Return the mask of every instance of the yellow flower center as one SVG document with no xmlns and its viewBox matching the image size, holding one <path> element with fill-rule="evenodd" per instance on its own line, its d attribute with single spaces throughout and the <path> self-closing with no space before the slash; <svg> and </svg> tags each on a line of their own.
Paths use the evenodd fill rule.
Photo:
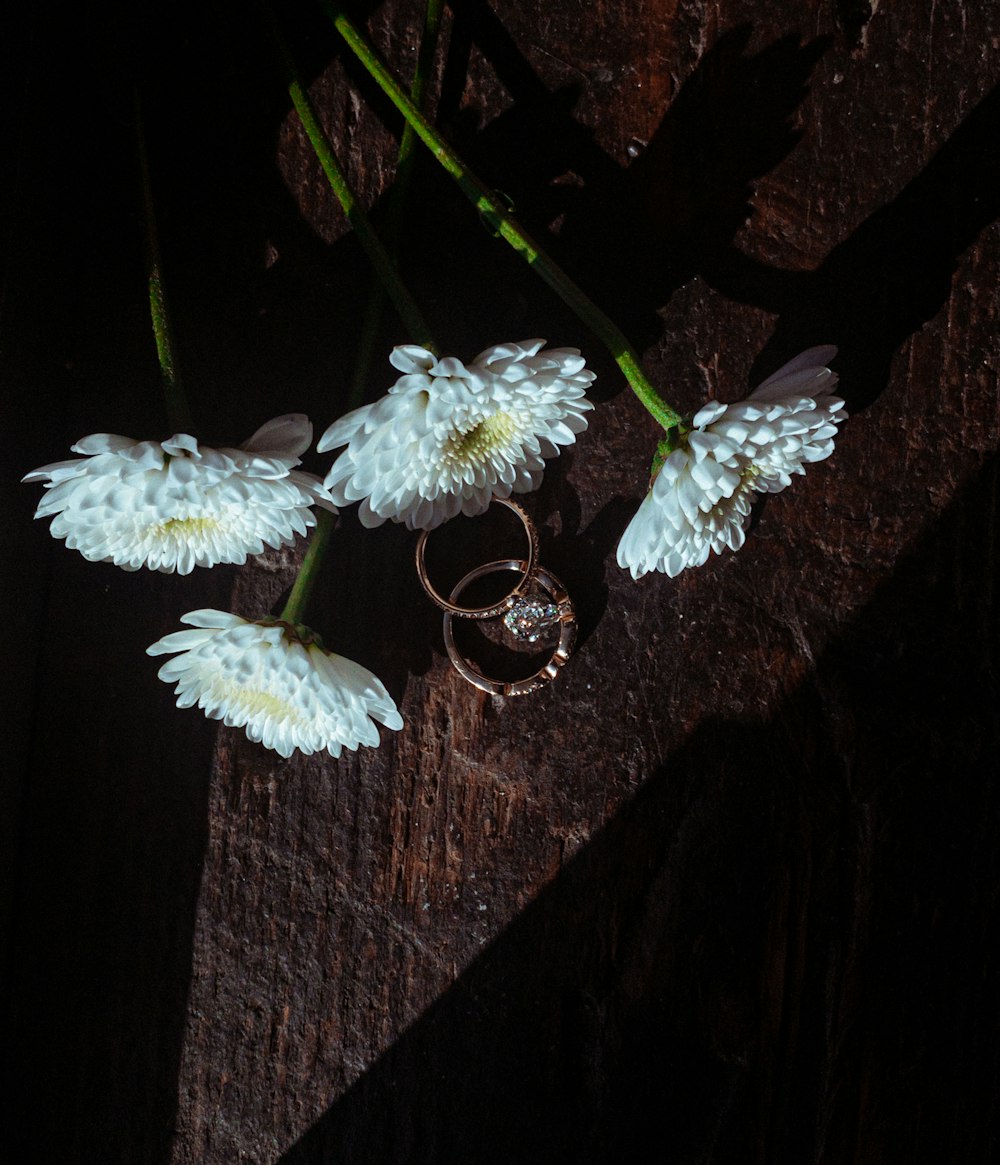
<svg viewBox="0 0 1000 1165">
<path fill-rule="evenodd" d="M 484 419 L 464 433 L 454 435 L 450 438 L 445 451 L 452 459 L 465 462 L 481 459 L 495 448 L 510 441 L 519 431 L 518 421 L 510 414 L 502 411 Z"/>
<path fill-rule="evenodd" d="M 148 533 L 154 537 L 173 537 L 183 539 L 205 535 L 218 530 L 220 525 L 216 518 L 171 518 L 151 528 Z"/>
<path fill-rule="evenodd" d="M 227 701 L 252 716 L 263 715 L 275 721 L 291 721 L 300 725 L 304 724 L 304 719 L 299 710 L 293 704 L 270 693 L 243 687 L 234 683 L 226 683 Z"/>
</svg>

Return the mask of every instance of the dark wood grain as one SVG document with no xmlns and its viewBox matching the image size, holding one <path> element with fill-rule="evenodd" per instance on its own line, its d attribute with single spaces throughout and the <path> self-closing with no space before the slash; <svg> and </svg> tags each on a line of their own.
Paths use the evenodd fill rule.
<svg viewBox="0 0 1000 1165">
<path fill-rule="evenodd" d="M 8 495 L 11 758 L 4 791 L 6 1138 L 9 1160 L 139 1165 L 612 1162 L 965 1165 L 992 1160 L 997 1140 L 997 597 L 1000 17 L 987 5 L 534 0 L 455 0 L 436 87 L 438 123 L 643 349 L 648 375 L 680 409 L 737 397 L 805 346 L 833 341 L 851 414 L 833 457 L 760 508 L 745 548 L 680 577 L 633 580 L 615 565 L 614 546 L 641 497 L 656 433 L 605 352 L 426 163 L 419 166 L 403 264 L 443 346 L 460 355 L 531 334 L 583 348 L 598 377 L 592 426 L 528 502 L 542 530 L 542 558 L 577 599 L 582 641 L 555 685 L 508 703 L 472 690 L 448 666 L 438 618 L 414 579 L 412 535 L 395 527 L 368 532 L 342 514 L 311 619 L 330 645 L 382 676 L 406 720 L 376 751 L 287 761 L 176 707 L 142 650 L 192 608 L 218 605 L 252 617 L 279 602 L 304 548 L 177 580 L 87 564 L 31 524 L 32 488 Z M 220 4 L 211 17 L 181 5 L 152 30 L 93 13 L 43 28 L 28 15 L 8 18 L 28 48 L 7 71 L 20 124 L 2 338 L 11 480 L 95 430 L 159 434 L 155 360 L 143 316 L 139 213 L 129 164 L 127 86 L 137 71 L 148 88 L 149 128 L 184 369 L 207 434 L 240 441 L 271 415 L 300 408 L 322 427 L 343 409 L 369 276 L 285 99 L 254 15 Z M 305 6 L 281 12 L 325 120 L 375 214 L 392 178 L 398 120 Z M 372 35 L 403 75 L 412 68 L 421 5 L 393 0 L 367 7 Z M 372 372 L 372 398 L 392 382 L 386 363 Z M 406 338 L 387 316 L 383 349 Z"/>
</svg>

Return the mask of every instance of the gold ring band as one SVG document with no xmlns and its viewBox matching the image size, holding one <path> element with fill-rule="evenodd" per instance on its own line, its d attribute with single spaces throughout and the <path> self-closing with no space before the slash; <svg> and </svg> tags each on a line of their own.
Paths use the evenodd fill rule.
<svg viewBox="0 0 1000 1165">
<path fill-rule="evenodd" d="M 539 545 L 538 533 L 528 514 L 519 504 L 508 498 L 494 497 L 493 500 L 513 511 L 520 519 L 528 536 L 529 545 L 527 559 L 506 561 L 523 561 L 522 576 L 512 590 L 502 599 L 488 606 L 477 608 L 458 607 L 454 600 L 466 584 L 472 581 L 472 575 L 467 575 L 452 592 L 451 599 L 445 599 L 431 584 L 426 568 L 425 557 L 426 545 L 430 531 L 421 531 L 416 548 L 416 568 L 421 585 L 431 600 L 446 613 L 457 617 L 481 620 L 495 618 L 505 613 L 521 594 L 529 589 L 536 574 Z"/>
<path fill-rule="evenodd" d="M 550 571 L 537 566 L 530 577 L 552 602 L 540 605 L 538 596 L 512 593 L 505 624 L 520 623 L 518 604 L 529 607 L 534 604 L 536 610 L 543 608 L 547 626 L 559 625 L 559 640 L 549 660 L 537 672 L 523 679 L 509 682 L 493 679 L 484 675 L 458 651 L 454 638 L 453 611 L 446 609 L 443 624 L 445 646 L 452 664 L 465 679 L 476 687 L 493 695 L 516 696 L 531 693 L 555 679 L 572 652 L 577 630 L 574 606 L 562 584 Z M 524 577 L 528 576 L 528 562 L 520 559 L 507 559 L 488 563 L 471 571 L 459 581 L 450 595 L 452 606 L 466 587 L 480 578 L 502 571 L 520 571 Z M 522 637 L 532 640 L 530 634 Z"/>
</svg>

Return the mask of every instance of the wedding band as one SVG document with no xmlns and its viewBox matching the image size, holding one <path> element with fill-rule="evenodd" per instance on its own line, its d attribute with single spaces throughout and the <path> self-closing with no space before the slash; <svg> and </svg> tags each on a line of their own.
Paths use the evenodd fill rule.
<svg viewBox="0 0 1000 1165">
<path fill-rule="evenodd" d="M 483 675 L 456 647 L 453 628 L 453 610 L 446 610 L 443 622 L 444 641 L 451 663 L 464 678 L 478 688 L 493 695 L 516 696 L 531 693 L 555 679 L 572 652 L 577 630 L 574 607 L 563 585 L 551 572 L 540 566 L 535 568 L 531 576 L 540 593 L 518 594 L 514 592 L 504 618 L 505 626 L 518 638 L 531 642 L 540 637 L 542 631 L 559 625 L 559 641 L 547 663 L 530 677 L 515 681 L 500 681 Z M 466 587 L 476 580 L 501 571 L 519 571 L 528 578 L 528 562 L 518 559 L 507 559 L 488 563 L 469 572 L 453 589 L 450 597 L 452 606 Z"/>
<path fill-rule="evenodd" d="M 473 572 L 464 578 L 452 592 L 451 599 L 446 599 L 436 591 L 429 579 L 425 562 L 426 545 L 430 531 L 421 531 L 416 548 L 416 566 L 418 577 L 425 592 L 435 604 L 449 615 L 478 620 L 495 618 L 505 613 L 522 593 L 529 589 L 536 574 L 539 543 L 538 532 L 525 510 L 517 503 L 508 498 L 494 497 L 493 499 L 514 512 L 520 519 L 527 533 L 529 545 L 527 558 L 523 560 L 506 560 L 523 562 L 522 575 L 513 589 L 502 599 L 488 606 L 476 608 L 457 606 L 454 601 L 465 585 L 471 582 L 473 577 L 483 577 Z"/>
</svg>

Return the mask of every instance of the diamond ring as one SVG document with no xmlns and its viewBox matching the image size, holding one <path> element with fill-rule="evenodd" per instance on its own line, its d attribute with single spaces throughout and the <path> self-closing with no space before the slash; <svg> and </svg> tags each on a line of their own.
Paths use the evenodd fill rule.
<svg viewBox="0 0 1000 1165">
<path fill-rule="evenodd" d="M 465 679 L 480 689 L 494 695 L 515 696 L 533 692 L 556 677 L 572 652 L 576 636 L 576 622 L 573 604 L 561 582 L 545 568 L 537 566 L 531 576 L 534 586 L 526 593 L 520 593 L 523 582 L 512 592 L 503 615 L 504 626 L 516 640 L 531 644 L 558 629 L 558 642 L 549 660 L 534 674 L 516 681 L 495 680 L 484 675 L 458 650 L 455 642 L 452 610 L 446 609 L 443 624 L 444 641 L 451 663 Z M 450 600 L 455 612 L 465 612 L 464 608 L 454 606 L 466 587 L 478 579 L 503 571 L 518 571 L 527 579 L 529 562 L 519 559 L 505 559 L 485 564 L 468 573 L 453 589 Z"/>
</svg>

